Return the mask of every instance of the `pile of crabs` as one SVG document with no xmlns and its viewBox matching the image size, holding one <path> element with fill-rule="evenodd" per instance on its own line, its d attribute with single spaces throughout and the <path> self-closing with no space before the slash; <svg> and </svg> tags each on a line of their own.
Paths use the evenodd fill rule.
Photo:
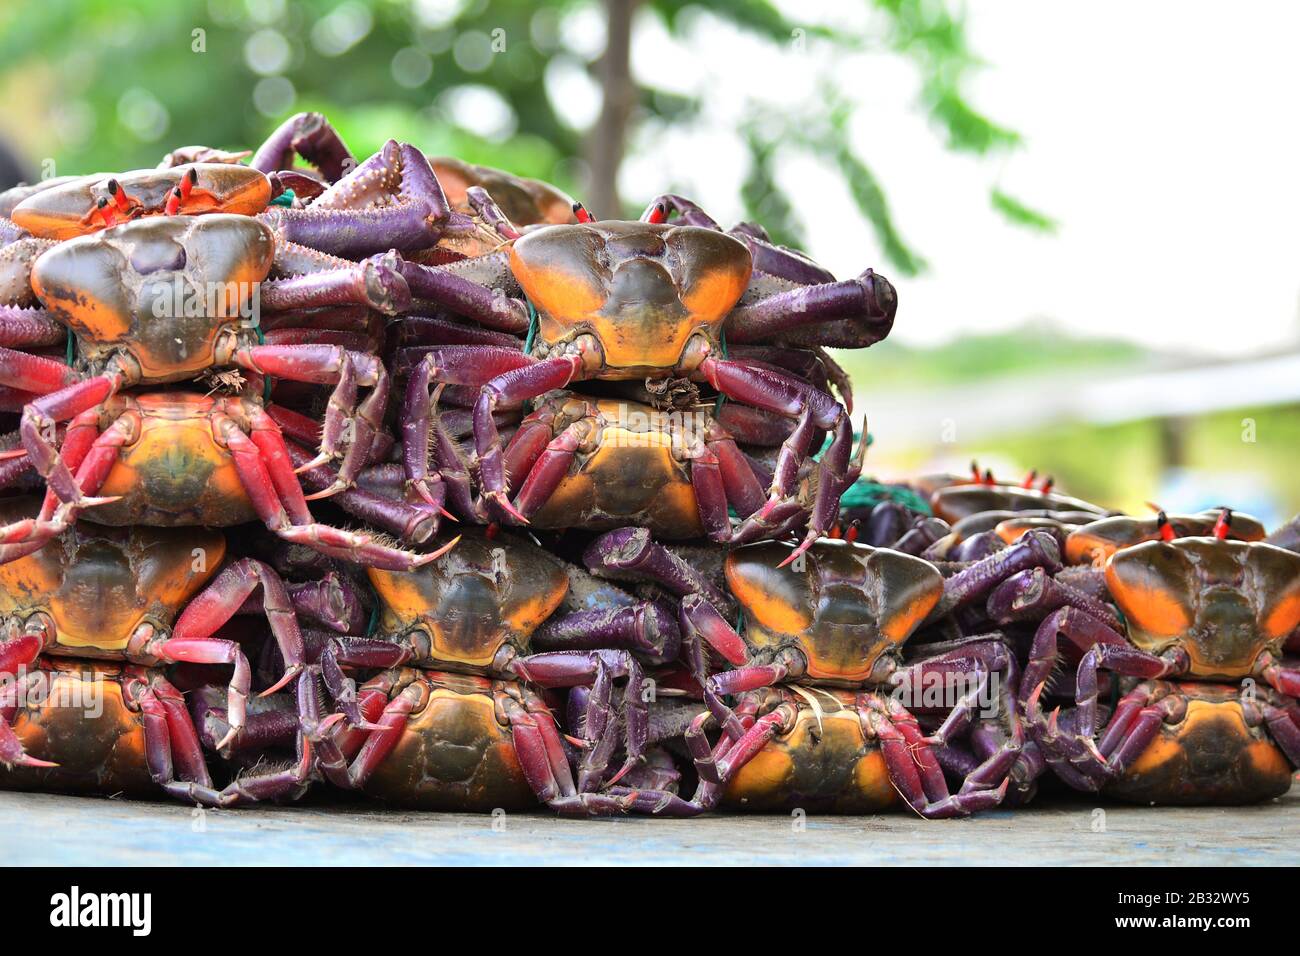
<svg viewBox="0 0 1300 956">
<path fill-rule="evenodd" d="M 1125 517 L 1033 483 L 1001 484 L 986 472 L 884 486 L 861 476 L 869 436 L 853 429 L 850 383 L 827 349 L 865 349 L 890 333 L 898 303 L 892 284 L 871 270 L 843 281 L 747 222 L 726 231 L 688 199 L 662 195 L 638 221 L 597 220 L 552 186 L 390 142 L 360 163 L 319 114 L 298 114 L 254 152 L 178 148 L 153 169 L 54 179 L 0 194 L 0 496 L 0 788 L 176 798 L 214 807 L 346 792 L 400 806 L 485 812 L 545 805 L 565 815 L 697 815 L 717 808 L 862 813 L 898 806 L 937 818 L 1026 803 L 1048 785 L 1155 803 L 1248 802 L 1282 795 L 1300 761 L 1300 669 L 1286 662 L 1300 626 L 1300 519 L 1272 534 L 1241 513 Z"/>
</svg>

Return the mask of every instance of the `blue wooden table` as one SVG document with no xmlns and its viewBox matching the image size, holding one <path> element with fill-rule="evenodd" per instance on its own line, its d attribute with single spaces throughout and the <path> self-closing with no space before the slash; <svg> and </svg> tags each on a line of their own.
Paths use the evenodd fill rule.
<svg viewBox="0 0 1300 956">
<path fill-rule="evenodd" d="M 176 804 L 0 792 L 0 858 L 11 864 L 208 864 L 212 865 L 491 864 L 920 864 L 1121 864 L 1296 865 L 1300 860 L 1300 788 L 1280 800 L 1244 808 L 1147 808 L 1075 799 L 1044 801 L 1024 810 L 991 812 L 968 820 L 929 822 L 904 812 L 862 817 L 808 817 L 719 815 L 697 820 L 560 820 L 546 814 L 460 815 L 396 811 L 365 806 L 259 807 L 245 810 L 203 811 Z"/>
</svg>

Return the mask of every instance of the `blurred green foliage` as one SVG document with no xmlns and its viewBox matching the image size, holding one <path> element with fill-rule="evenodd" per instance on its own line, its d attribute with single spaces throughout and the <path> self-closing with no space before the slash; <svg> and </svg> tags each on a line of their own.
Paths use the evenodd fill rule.
<svg viewBox="0 0 1300 956">
<path fill-rule="evenodd" d="M 835 353 L 837 360 L 863 388 L 877 389 L 937 386 L 992 380 L 1012 375 L 1094 367 L 1110 371 L 1142 361 L 1149 353 L 1141 346 L 1118 340 L 1076 338 L 1047 323 L 1031 324 L 1003 332 L 966 335 L 933 347 L 910 346 L 892 337 L 865 351 Z"/>
<path fill-rule="evenodd" d="M 549 180 L 579 196 L 584 190 L 584 129 L 575 127 L 571 109 L 556 101 L 552 73 L 593 73 L 604 24 L 598 0 L 65 0 L 0 4 L 0 91 L 9 106 L 6 127 L 41 163 L 40 176 L 151 166 L 171 147 L 198 143 L 226 148 L 254 147 L 284 117 L 303 108 L 324 111 L 362 157 L 391 137 L 414 141 L 432 154 L 449 154 Z M 851 29 L 792 19 L 767 0 L 641 0 L 641 15 L 657 18 L 670 35 L 689 42 L 714 18 L 775 45 L 803 44 L 829 64 L 838 53 L 898 55 L 916 67 L 921 104 L 950 150 L 981 155 L 1018 147 L 1021 137 L 980 114 L 966 99 L 965 81 L 981 64 L 968 46 L 963 15 L 947 0 L 858 0 L 871 27 Z M 795 149 L 814 156 L 844 179 L 860 213 L 875 227 L 885 257 L 896 272 L 910 275 L 924 268 L 924 258 L 905 241 L 870 163 L 849 144 L 854 105 L 831 88 L 813 115 L 784 118 L 752 101 L 736 126 L 751 159 L 741 190 L 747 216 L 765 223 L 779 241 L 800 246 L 803 228 L 773 174 L 781 152 Z M 645 77 L 637 77 L 639 94 L 631 123 L 690 124 L 701 106 L 695 97 L 658 89 Z M 995 192 L 992 205 L 1012 223 L 1039 230 L 1050 226 L 1049 219 Z M 651 197 L 633 196 L 629 214 Z"/>
</svg>

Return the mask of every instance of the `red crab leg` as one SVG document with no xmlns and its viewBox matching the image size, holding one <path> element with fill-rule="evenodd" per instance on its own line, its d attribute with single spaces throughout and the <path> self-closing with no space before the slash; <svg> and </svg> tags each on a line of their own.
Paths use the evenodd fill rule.
<svg viewBox="0 0 1300 956">
<path fill-rule="evenodd" d="M 0 766 L 7 768 L 15 767 L 48 768 L 58 767 L 56 763 L 35 758 L 26 753 L 21 742 L 13 730 L 11 724 L 15 708 L 8 706 L 0 706 Z"/>
<path fill-rule="evenodd" d="M 350 487 L 358 472 L 367 464 L 376 436 L 381 429 L 389 388 L 388 374 L 376 356 L 324 345 L 273 346 L 263 345 L 241 349 L 231 358 L 237 365 L 264 374 L 302 382 L 334 385 L 322 426 L 320 454 L 310 467 L 323 464 L 336 456 L 338 445 L 347 437 L 347 450 L 343 455 L 336 485 L 312 497 L 324 497 Z M 355 401 L 357 386 L 370 386 L 370 394 L 358 405 Z"/>
<path fill-rule="evenodd" d="M 55 506 L 56 499 L 49 490 L 40 514 L 34 519 L 25 519 L 0 530 L 0 539 L 7 543 L 44 542 L 62 533 L 83 509 L 117 501 L 118 497 L 94 497 L 116 461 L 119 449 L 131 441 L 137 432 L 138 422 L 134 413 L 127 412 L 117 419 L 101 434 L 94 437 L 89 449 L 82 453 L 86 438 L 91 434 L 89 421 L 81 418 L 78 430 L 70 433 L 76 441 L 72 462 L 81 459 L 74 482 L 78 491 L 75 499 Z M 21 554 L 5 557 L 9 561 Z M 60 460 L 64 468 L 68 464 Z"/>
<path fill-rule="evenodd" d="M 83 380 L 40 397 L 25 409 L 20 424 L 23 443 L 39 473 L 45 478 L 49 486 L 63 502 L 76 503 L 80 498 L 80 490 L 71 472 L 59 457 L 57 450 L 45 437 L 46 432 L 53 432 L 56 422 L 67 420 L 103 402 L 127 384 L 125 376 L 120 373 L 113 372 Z"/>
<path fill-rule="evenodd" d="M 306 655 L 299 625 L 283 581 L 275 571 L 262 562 L 246 558 L 227 566 L 184 610 L 174 626 L 171 639 L 161 645 L 163 655 L 169 655 L 172 643 L 207 640 L 235 615 L 248 597 L 260 587 L 262 594 L 262 606 L 274 638 L 286 665 L 285 673 L 275 684 L 262 692 L 261 696 L 268 696 L 293 681 L 306 665 Z M 218 751 L 225 746 L 237 730 L 232 724 L 231 733 L 217 745 Z"/>
<path fill-rule="evenodd" d="M 610 781 L 615 782 L 641 760 L 648 742 L 649 710 L 641 693 L 643 672 L 639 661 L 626 651 L 614 650 L 544 652 L 513 660 L 509 669 L 524 680 L 542 687 L 569 687 L 591 684 L 593 689 L 586 715 L 587 739 L 600 740 L 612 717 L 609 693 L 605 690 L 613 679 L 625 678 L 623 701 L 627 755 L 625 765 Z M 591 765 L 585 760 L 580 788 L 589 790 L 588 784 L 603 774 L 606 767 Z"/>
<path fill-rule="evenodd" d="M 42 633 L 21 633 L 0 642 L 0 676 L 11 676 L 37 660 L 47 644 L 48 634 Z"/>
<path fill-rule="evenodd" d="M 1300 669 L 1277 660 L 1272 653 L 1265 651 L 1256 661 L 1253 671 L 1265 680 L 1270 686 L 1289 697 L 1300 697 Z"/>
<path fill-rule="evenodd" d="M 763 366 L 705 356 L 699 370 L 715 389 L 738 401 L 791 416 L 807 414 L 812 424 L 833 433 L 832 443 L 822 455 L 818 465 L 819 475 L 817 496 L 807 535 L 787 559 L 787 563 L 794 560 L 831 527 L 837 512 L 839 499 L 843 492 L 856 478 L 861 469 L 861 456 L 865 453 L 866 431 L 864 427 L 858 462 L 851 464 L 852 428 L 844 408 L 829 395 L 790 375 Z"/>
<path fill-rule="evenodd" d="M 0 305 L 0 346 L 11 348 L 58 346 L 64 343 L 69 333 L 66 327 L 51 317 L 49 312 L 43 309 L 21 307 L 9 305 Z"/>
<path fill-rule="evenodd" d="M 214 420 L 214 432 L 225 441 L 251 502 L 261 519 L 270 530 L 286 540 L 310 547 L 328 556 L 392 570 L 413 570 L 436 559 L 454 546 L 455 540 L 432 554 L 417 554 L 381 544 L 371 533 L 346 531 L 317 523 L 293 525 L 277 494 L 275 486 L 257 447 L 234 421 L 225 416 L 217 416 Z M 295 502 L 293 511 L 299 510 Z"/>
<path fill-rule="evenodd" d="M 435 456 L 441 470 L 451 463 L 453 472 L 458 458 L 448 438 L 440 434 L 436 419 L 436 398 L 429 393 L 434 381 L 480 387 L 504 373 L 532 367 L 536 362 L 518 350 L 483 346 L 437 348 L 427 353 L 410 375 L 402 413 L 403 459 L 408 478 L 422 496 L 426 489 L 431 438 L 435 444 Z M 453 487 L 455 499 L 467 496 L 461 488 Z M 469 518 L 477 516 L 471 498 Z M 493 436 L 500 438 L 493 423 Z"/>
<path fill-rule="evenodd" d="M 537 397 L 551 390 L 564 387 L 582 372 L 583 360 L 580 354 L 539 361 L 531 365 L 501 374 L 484 384 L 474 411 L 474 424 L 476 447 L 479 456 L 480 478 L 485 498 L 496 503 L 515 520 L 526 523 L 527 519 L 510 504 L 505 483 L 503 447 L 494 417 L 498 404 L 521 401 Z"/>
<path fill-rule="evenodd" d="M 46 395 L 80 383 L 79 376 L 71 367 L 62 362 L 8 348 L 0 348 L 0 384 L 30 392 Z"/>
<path fill-rule="evenodd" d="M 541 701 L 521 687 L 527 703 L 521 703 L 502 691 L 497 696 L 510 724 L 514 746 L 526 779 L 539 800 L 549 805 L 575 797 L 577 792 L 554 720 Z"/>
<path fill-rule="evenodd" d="M 332 497 L 332 502 L 348 513 L 389 532 L 405 541 L 421 544 L 435 535 L 439 527 L 438 512 L 422 504 L 413 504 L 393 497 L 389 497 L 356 486 Z M 324 465 L 314 469 L 300 471 L 298 477 L 306 488 L 326 488 L 336 481 L 335 473 Z M 286 443 L 291 460 L 298 470 L 310 460 L 310 454 L 299 446 Z M 300 488 L 295 494 L 302 497 Z"/>
<path fill-rule="evenodd" d="M 410 715 L 423 701 L 425 693 L 422 687 L 411 683 L 394 698 L 388 702 L 376 723 L 378 729 L 371 731 L 359 753 L 349 769 L 349 779 L 353 787 L 362 787 L 400 740 Z"/>
<path fill-rule="evenodd" d="M 588 423 L 580 421 L 571 424 L 549 442 L 532 463 L 515 497 L 515 509 L 526 518 L 530 517 L 549 500 L 567 474 L 577 451 L 588 432 Z M 517 432 L 506 452 L 508 456 L 521 432 Z"/>
<path fill-rule="evenodd" d="M 161 706 L 166 719 L 172 760 L 179 770 L 181 779 L 194 782 L 203 786 L 210 786 L 211 781 L 196 730 L 185 706 L 184 698 L 176 688 L 159 675 L 154 678 L 153 691 L 155 697 Z"/>
</svg>

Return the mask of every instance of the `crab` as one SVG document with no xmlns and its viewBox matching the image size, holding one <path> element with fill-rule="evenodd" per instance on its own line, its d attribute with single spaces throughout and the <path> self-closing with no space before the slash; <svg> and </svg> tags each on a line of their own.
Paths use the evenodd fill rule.
<svg viewBox="0 0 1300 956">
<path fill-rule="evenodd" d="M 922 626 L 989 591 L 1002 578 L 1025 566 L 1057 566 L 1050 538 L 1032 537 L 1004 553 L 959 572 L 947 581 L 930 563 L 903 553 L 838 540 L 817 542 L 797 566 L 781 560 L 791 548 L 780 542 L 753 544 L 730 551 L 724 560 L 725 592 L 689 563 L 638 529 L 619 529 L 593 541 L 583 559 L 594 573 L 617 580 L 651 581 L 678 598 L 683 646 L 706 645 L 735 668 L 709 675 L 702 684 L 706 707 L 686 738 L 705 782 L 720 786 L 726 777 L 707 768 L 716 760 L 732 767 L 733 758 L 723 756 L 730 746 L 761 746 L 745 708 L 774 698 L 753 695 L 766 688 L 781 687 L 786 695 L 817 694 L 824 688 L 852 691 L 846 699 L 871 711 L 885 697 L 925 675 L 971 674 L 981 693 L 991 674 L 1011 674 L 1015 663 L 1004 643 L 992 636 L 904 661 L 905 642 Z M 1011 735 L 968 772 L 961 792 L 949 803 L 927 784 L 924 797 L 911 802 L 921 813 L 942 815 L 974 809 L 1001 798 L 1008 773 L 1019 758 L 1018 718 L 1010 714 Z M 970 721 L 965 705 L 945 716 L 932 741 L 941 748 Z M 717 795 L 705 787 L 690 804 L 667 800 L 663 805 L 685 812 L 688 804 L 706 808 Z M 763 723 L 791 730 L 799 709 L 772 704 L 783 716 Z M 710 755 L 702 732 L 710 721 L 718 722 L 724 737 Z M 738 632 L 726 618 L 734 597 L 744 628 Z M 911 714 L 894 712 L 892 700 L 876 713 L 915 723 Z M 741 700 L 735 711 L 721 700 L 733 694 Z"/>
<path fill-rule="evenodd" d="M 466 163 L 453 157 L 430 157 L 430 165 L 442 186 L 452 209 L 469 215 L 478 210 L 470 192 L 476 188 L 486 191 L 512 224 L 519 227 L 576 222 L 573 199 L 553 186 L 538 180 L 518 177 L 498 169 Z"/>
<path fill-rule="evenodd" d="M 396 569 L 412 569 L 437 559 L 440 552 L 419 553 L 393 546 L 372 532 L 339 529 L 313 519 L 302 484 L 331 487 L 338 479 L 332 471 L 307 460 L 307 453 L 287 442 L 272 414 L 285 418 L 290 412 L 265 408 L 259 397 L 221 396 L 182 391 L 120 393 L 78 415 L 69 426 L 59 461 L 71 474 L 78 496 L 62 504 L 52 486 L 39 513 L 0 528 L 0 562 L 28 554 L 68 528 L 85 508 L 92 508 L 97 522 L 112 525 L 132 525 L 229 527 L 258 519 L 285 541 L 305 545 L 329 556 Z M 353 488 L 336 496 L 341 507 L 411 541 L 427 541 L 437 527 L 437 513 Z"/>
<path fill-rule="evenodd" d="M 1057 774 L 1075 788 L 1098 790 L 1120 778 L 1158 736 L 1167 717 L 1173 718 L 1185 691 L 1129 701 L 1101 728 L 1097 719 L 1098 672 L 1148 680 L 1237 685 L 1253 702 L 1244 713 L 1250 726 L 1268 725 L 1273 739 L 1293 764 L 1300 765 L 1300 734 L 1294 721 L 1296 696 L 1300 695 L 1300 670 L 1283 658 L 1282 646 L 1300 623 L 1300 555 L 1265 543 L 1227 540 L 1232 515 L 1225 509 L 1212 536 L 1152 541 L 1115 551 L 1103 568 L 1108 593 L 1124 617 L 1100 616 L 1093 609 L 1069 603 L 1052 611 L 1037 628 L 1021 691 L 1034 734 Z M 1073 707 L 1044 717 L 1039 702 L 1064 644 L 1079 654 Z"/>
<path fill-rule="evenodd" d="M 444 236 L 474 229 L 470 218 L 451 211 L 425 156 L 413 146 L 392 140 L 358 166 L 345 146 L 320 114 L 300 114 L 283 124 L 254 155 L 249 167 L 238 163 L 245 153 L 227 153 L 203 147 L 187 147 L 168 154 L 158 168 L 114 174 L 97 174 L 24 187 L 16 204 L 0 199 L 14 225 L 40 239 L 65 240 L 147 217 L 220 212 L 259 217 L 289 249 L 354 259 L 390 249 L 416 251 L 432 247 Z M 319 165 L 326 184 L 292 169 L 295 154 Z M 288 185 L 297 189 L 288 205 L 272 203 Z"/>
<path fill-rule="evenodd" d="M 1238 512 L 1232 513 L 1229 521 L 1220 528 L 1223 517 L 1223 509 L 1209 509 L 1196 514 L 1167 514 L 1163 509 L 1156 509 L 1156 515 L 1148 519 L 1119 515 L 1092 521 L 1071 531 L 1063 542 L 1063 554 L 1068 564 L 1102 567 L 1116 551 L 1150 541 L 1171 541 L 1179 538 L 1217 536 L 1222 529 L 1226 539 L 1251 542 L 1265 540 L 1266 532 L 1262 524 L 1251 516 Z"/>
<path fill-rule="evenodd" d="M 1079 499 L 1054 492 L 1054 480 L 1050 476 L 1035 484 L 1037 473 L 1032 471 L 1023 482 L 1016 484 L 999 483 L 988 469 L 980 473 L 977 464 L 972 461 L 972 476 L 968 480 L 945 483 L 931 494 L 930 504 L 934 515 L 954 525 L 963 519 L 986 512 L 1030 512 L 1042 518 L 1064 513 L 1073 521 L 1083 514 L 1102 518 L 1111 513 L 1098 506 Z"/>
<path fill-rule="evenodd" d="M 0 644 L 0 677 L 20 676 L 40 659 L 71 657 L 117 660 L 148 668 L 178 662 L 234 666 L 229 686 L 232 734 L 242 726 L 245 702 L 250 692 L 250 668 L 238 643 L 213 636 L 256 590 L 262 593 L 261 608 L 287 668 L 266 693 L 295 681 L 304 666 L 303 646 L 294 607 L 281 578 L 268 566 L 251 558 L 225 563 L 226 543 L 221 533 L 200 528 L 184 533 L 170 529 L 135 527 L 128 529 L 72 528 L 34 553 L 0 567 L 0 608 L 4 629 Z M 8 719 L 0 721 L 0 764 L 39 767 L 51 764 L 26 754 Z M 316 719 L 306 709 L 301 713 L 303 733 L 316 733 Z M 6 503 L 8 511 L 27 506 L 22 500 Z"/>
<path fill-rule="evenodd" d="M 653 602 L 637 603 L 628 598 L 623 607 L 555 613 L 566 599 L 571 577 L 562 562 L 531 543 L 496 532 L 467 528 L 456 548 L 415 572 L 394 572 L 371 568 L 366 571 L 379 603 L 375 629 L 369 636 L 336 637 L 321 656 L 324 681 L 353 727 L 369 727 L 356 705 L 357 695 L 341 667 L 388 668 L 408 666 L 473 675 L 545 689 L 590 686 L 592 691 L 585 715 L 584 757 L 578 786 L 586 793 L 604 780 L 624 726 L 627 760 L 609 781 L 613 783 L 641 763 L 648 741 L 648 708 L 640 693 L 647 664 L 677 659 L 680 634 L 668 612 Z M 529 643 L 536 634 L 555 650 L 532 653 Z M 622 682 L 621 708 L 615 696 L 615 682 Z"/>
<path fill-rule="evenodd" d="M 529 327 L 529 309 L 536 307 L 537 329 L 529 350 L 475 346 L 432 348 L 409 377 L 405 419 L 428 420 L 433 401 L 428 390 L 433 383 L 475 388 L 474 433 L 483 502 L 517 523 L 527 520 L 509 499 L 502 442 L 492 415 L 498 408 L 585 380 L 643 381 L 670 395 L 672 380 L 706 383 L 728 398 L 798 420 L 755 520 L 779 526 L 797 506 L 789 498 L 814 429 L 828 430 L 834 438 L 815 466 L 817 491 L 801 553 L 830 526 L 851 466 L 852 429 L 845 407 L 807 382 L 758 361 L 726 358 L 722 333 L 733 343 L 761 341 L 815 326 L 830 335 L 843 333 L 836 344 L 858 347 L 882 339 L 892 324 L 896 303 L 892 286 L 872 273 L 848 282 L 771 293 L 755 276 L 749 251 L 739 242 L 714 230 L 649 222 L 589 221 L 574 225 L 545 227 L 519 237 L 493 256 L 473 260 L 483 285 L 448 267 L 436 270 L 410 265 L 403 273 L 417 296 L 430 297 L 490 327 L 518 332 Z M 422 443 L 407 451 L 408 477 L 417 490 L 428 478 Z M 524 297 L 499 294 L 517 281 Z M 720 521 L 708 529 L 720 539 L 725 530 Z"/>
<path fill-rule="evenodd" d="M 321 342 L 305 344 L 263 344 L 260 326 L 246 320 L 269 268 L 274 243 L 267 228 L 250 218 L 217 214 L 199 217 L 151 218 L 60 244 L 37 259 L 32 274 L 33 287 L 52 312 L 45 324 L 74 334 L 78 351 L 75 366 L 10 349 L 0 352 L 0 382 L 38 395 L 25 407 L 21 425 L 24 446 L 36 467 L 63 503 L 80 504 L 81 496 L 70 471 L 50 439 L 55 423 L 79 416 L 127 387 L 184 381 L 223 368 L 335 386 L 321 433 L 321 452 L 312 466 L 341 458 L 338 480 L 318 498 L 344 490 L 366 463 L 380 426 L 388 391 L 387 373 L 377 356 Z M 208 290 L 207 299 L 191 309 L 192 289 Z M 357 404 L 357 391 L 368 386 L 371 392 Z M 33 341 L 42 325 L 38 322 L 26 341 Z"/>
<path fill-rule="evenodd" d="M 670 411 L 631 401 L 594 398 L 567 392 L 553 392 L 538 403 L 505 444 L 504 465 L 507 485 L 517 489 L 512 508 L 532 526 L 540 529 L 578 527 L 602 531 L 635 523 L 666 539 L 690 539 L 706 534 L 713 540 L 739 543 L 795 529 L 807 516 L 812 497 L 797 479 L 800 433 L 788 437 L 776 466 L 789 491 L 769 517 L 762 514 L 767 497 L 749 457 L 706 409 Z M 403 420 L 404 450 L 408 472 L 418 470 L 424 435 L 430 436 L 446 493 L 456 511 L 485 518 L 474 497 L 470 469 L 442 416 L 415 416 Z M 844 474 L 844 481 L 853 481 L 861 469 L 860 460 L 854 460 Z M 729 509 L 743 520 L 733 531 Z"/>
</svg>

